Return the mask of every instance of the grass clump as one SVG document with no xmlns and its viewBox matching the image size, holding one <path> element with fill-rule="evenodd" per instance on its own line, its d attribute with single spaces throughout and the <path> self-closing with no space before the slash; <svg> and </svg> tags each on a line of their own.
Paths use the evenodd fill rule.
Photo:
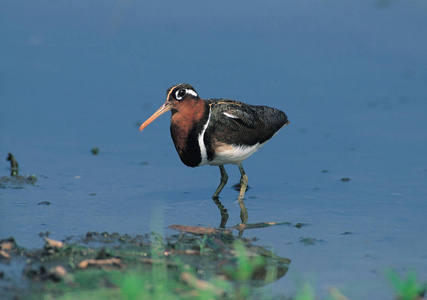
<svg viewBox="0 0 427 300">
<path fill-rule="evenodd" d="M 392 270 L 388 270 L 386 273 L 386 277 L 391 285 L 394 289 L 397 295 L 399 300 L 413 300 L 422 299 L 423 294 L 424 295 L 427 288 L 427 284 L 425 283 L 421 284 L 417 282 L 417 276 L 415 271 L 410 271 L 405 278 L 400 277 L 396 272 Z"/>
</svg>

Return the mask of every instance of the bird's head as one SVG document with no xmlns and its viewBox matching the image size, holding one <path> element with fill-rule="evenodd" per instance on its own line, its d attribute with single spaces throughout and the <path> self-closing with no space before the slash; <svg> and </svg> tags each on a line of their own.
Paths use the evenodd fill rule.
<svg viewBox="0 0 427 300">
<path fill-rule="evenodd" d="M 172 113 L 184 108 L 192 105 L 191 102 L 195 101 L 200 100 L 200 98 L 195 90 L 191 85 L 184 83 L 170 87 L 165 94 L 167 95 L 166 102 L 149 118 L 140 126 L 140 132 L 153 121 L 161 115 L 168 111 L 172 111 Z"/>
</svg>

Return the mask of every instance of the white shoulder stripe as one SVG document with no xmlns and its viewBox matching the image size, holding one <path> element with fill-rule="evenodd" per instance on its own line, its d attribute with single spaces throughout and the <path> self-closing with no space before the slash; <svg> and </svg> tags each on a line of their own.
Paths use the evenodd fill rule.
<svg viewBox="0 0 427 300">
<path fill-rule="evenodd" d="M 230 118 L 237 119 L 238 117 L 234 115 L 227 112 L 223 112 L 224 115 Z"/>
<path fill-rule="evenodd" d="M 204 138 L 205 132 L 209 124 L 210 120 L 210 116 L 211 114 L 209 110 L 209 116 L 207 121 L 198 137 L 198 141 L 201 155 L 201 162 L 199 165 L 199 166 L 206 165 L 208 162 L 206 146 L 205 147 Z"/>
</svg>

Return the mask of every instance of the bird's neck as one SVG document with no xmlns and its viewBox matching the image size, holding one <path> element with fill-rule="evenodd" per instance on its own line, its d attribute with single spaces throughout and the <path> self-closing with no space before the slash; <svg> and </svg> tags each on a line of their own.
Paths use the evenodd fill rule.
<svg viewBox="0 0 427 300">
<path fill-rule="evenodd" d="M 196 124 L 200 122 L 204 115 L 206 110 L 206 105 L 204 100 L 200 99 L 192 99 L 181 103 L 180 102 L 178 108 L 172 111 L 171 119 L 171 123 L 179 127 L 182 131 L 186 132 L 190 131 L 192 127 Z"/>
<path fill-rule="evenodd" d="M 181 103 L 177 109 L 177 110 L 172 111 L 171 122 L 171 135 L 177 151 L 184 164 L 194 167 L 200 164 L 201 160 L 200 147 L 199 148 L 198 138 L 209 117 L 209 108 L 206 102 L 201 99 L 194 99 Z"/>
</svg>

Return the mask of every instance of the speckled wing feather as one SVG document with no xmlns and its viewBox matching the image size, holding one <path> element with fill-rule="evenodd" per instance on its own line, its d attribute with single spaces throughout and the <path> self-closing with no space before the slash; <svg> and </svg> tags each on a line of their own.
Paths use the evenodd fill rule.
<svg viewBox="0 0 427 300">
<path fill-rule="evenodd" d="M 211 99 L 206 101 L 210 107 L 211 113 L 211 119 L 205 135 L 206 140 L 215 133 L 215 137 L 218 141 L 230 144 L 254 145 L 258 143 L 262 143 L 268 140 L 282 127 L 288 123 L 286 115 L 281 111 L 270 107 L 249 105 L 241 102 L 225 99 Z"/>
</svg>

